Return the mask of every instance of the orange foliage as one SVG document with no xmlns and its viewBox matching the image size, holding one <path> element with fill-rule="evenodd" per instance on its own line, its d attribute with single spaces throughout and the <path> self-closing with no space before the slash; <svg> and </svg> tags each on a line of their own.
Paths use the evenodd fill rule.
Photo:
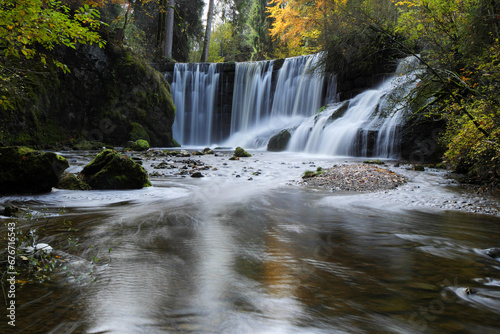
<svg viewBox="0 0 500 334">
<path fill-rule="evenodd" d="M 330 22 L 332 17 L 339 11 L 341 7 L 346 5 L 347 0 L 318 0 L 314 1 L 308 0 L 271 0 L 268 10 L 269 14 L 274 20 L 270 33 L 271 37 L 287 49 L 292 55 L 316 52 L 322 48 L 321 34 L 325 31 L 324 27 Z"/>
</svg>

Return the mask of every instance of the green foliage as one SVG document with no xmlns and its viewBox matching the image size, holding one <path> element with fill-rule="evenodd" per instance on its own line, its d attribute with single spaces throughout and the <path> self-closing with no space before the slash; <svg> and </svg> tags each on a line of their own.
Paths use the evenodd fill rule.
<svg viewBox="0 0 500 334">
<path fill-rule="evenodd" d="M 499 160 L 500 144 L 500 114 L 498 107 L 500 103 L 500 71 L 499 24 L 497 10 L 493 3 L 477 0 L 416 0 L 398 2 L 401 13 L 396 31 L 407 37 L 408 41 L 417 45 L 422 49 L 421 57 L 428 70 L 422 78 L 416 93 L 418 112 L 433 119 L 444 119 L 448 126 L 441 139 L 448 148 L 443 158 L 458 172 L 467 174 L 470 181 L 488 183 L 497 187 L 500 170 Z"/>
<path fill-rule="evenodd" d="M 29 60 L 37 61 L 44 65 L 50 61 L 65 72 L 69 71 L 68 67 L 59 60 L 51 56 L 50 52 L 58 45 L 75 48 L 77 44 L 97 44 L 103 48 L 106 43 L 96 31 L 101 24 L 99 11 L 86 5 L 71 13 L 69 8 L 62 5 L 60 1 L 24 0 L 4 0 L 0 6 L 0 107 L 11 109 L 15 107 L 12 97 L 20 94 L 26 90 L 23 80 L 24 75 L 20 69 L 24 61 Z"/>
<path fill-rule="evenodd" d="M 58 1 L 26 0 L 5 0 L 0 7 L 0 44 L 1 54 L 5 57 L 32 59 L 38 56 L 41 62 L 45 64 L 48 56 L 38 50 L 36 46 L 41 46 L 47 50 L 53 50 L 56 45 L 63 45 L 68 47 L 75 48 L 77 43 L 98 43 L 102 48 L 106 44 L 95 30 L 101 25 L 99 11 L 86 5 L 78 9 L 71 16 L 69 8 L 63 5 Z M 55 64 L 67 72 L 66 66 L 54 59 Z"/>
</svg>

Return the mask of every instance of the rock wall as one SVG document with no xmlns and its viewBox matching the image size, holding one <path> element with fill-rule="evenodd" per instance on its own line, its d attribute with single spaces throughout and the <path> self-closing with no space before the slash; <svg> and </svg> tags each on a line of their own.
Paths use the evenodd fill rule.
<svg viewBox="0 0 500 334">
<path fill-rule="evenodd" d="M 15 101 L 15 110 L 0 111 L 0 145 L 25 145 L 38 148 L 56 148 L 60 147 L 89 148 L 103 143 L 118 146 L 123 145 L 131 139 L 132 123 L 141 125 L 148 135 L 153 146 L 173 146 L 172 129 L 175 113 L 168 83 L 161 74 L 144 62 L 135 58 L 129 51 L 109 45 L 106 49 L 85 45 L 74 49 L 60 48 L 55 53 L 57 58 L 67 65 L 71 72 L 66 74 L 56 68 L 42 69 L 46 72 L 41 75 L 30 75 L 30 82 L 25 95 Z"/>
</svg>

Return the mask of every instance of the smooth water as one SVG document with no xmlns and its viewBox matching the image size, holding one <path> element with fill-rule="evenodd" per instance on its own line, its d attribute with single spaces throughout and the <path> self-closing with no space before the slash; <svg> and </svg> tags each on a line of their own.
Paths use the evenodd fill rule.
<svg viewBox="0 0 500 334">
<path fill-rule="evenodd" d="M 216 105 L 216 101 L 219 91 L 220 66 L 217 64 L 189 64 L 177 63 L 174 68 L 174 72 L 172 86 L 172 95 L 176 110 L 173 132 L 174 138 L 183 145 L 202 145 L 213 141 L 214 114 Z"/>
<path fill-rule="evenodd" d="M 471 200 L 439 172 L 416 172 L 399 169 L 411 182 L 398 190 L 369 194 L 338 192 L 307 188 L 294 184 L 305 170 L 342 162 L 346 159 L 252 152 L 254 157 L 241 161 L 228 161 L 229 153 L 216 157 L 203 157 L 214 168 L 201 179 L 174 177 L 153 178 L 153 188 L 128 191 L 77 191 L 57 190 L 45 195 L 2 197 L 0 203 L 22 205 L 38 212 L 45 212 L 48 218 L 38 220 L 41 241 L 51 244 L 68 265 L 48 282 L 18 286 L 16 328 L 12 330 L 4 318 L 0 324 L 1 333 L 373 333 L 498 333 L 500 329 L 500 262 L 483 254 L 485 248 L 500 247 L 500 218 L 440 209 L 447 200 L 460 203 Z M 68 247 L 65 221 L 70 220 L 79 240 L 78 247 Z M 467 295 L 464 290 L 470 286 L 476 294 Z M 82 157 L 67 157 L 79 162 Z M 473 205 L 481 205 L 479 198 Z M 145 166 L 152 171 L 149 161 Z"/>
</svg>

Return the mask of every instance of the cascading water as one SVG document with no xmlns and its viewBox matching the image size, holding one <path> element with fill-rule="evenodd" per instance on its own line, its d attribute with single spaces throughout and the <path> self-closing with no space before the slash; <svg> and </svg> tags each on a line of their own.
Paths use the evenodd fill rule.
<svg viewBox="0 0 500 334">
<path fill-rule="evenodd" d="M 285 59 L 279 71 L 274 71 L 275 61 L 236 63 L 230 117 L 228 112 L 225 121 L 215 110 L 219 94 L 227 95 L 220 91 L 221 64 L 175 64 L 172 86 L 174 102 L 177 108 L 174 126 L 174 137 L 183 145 L 210 145 L 219 142 L 226 146 L 242 146 L 246 148 L 264 148 L 272 136 L 284 129 L 289 129 L 292 135 L 287 149 L 292 151 L 332 155 L 394 157 L 399 154 L 399 132 L 406 109 L 398 102 L 411 86 L 412 75 L 402 74 L 385 82 L 378 89 L 368 90 L 347 102 L 330 104 L 323 112 L 316 114 L 324 102 L 323 95 L 326 87 L 327 103 L 336 100 L 336 82 L 334 76 L 325 81 L 324 70 L 319 64 L 320 54 Z M 399 67 L 416 68 L 414 57 L 401 62 Z M 222 125 L 225 130 L 214 134 Z"/>
<path fill-rule="evenodd" d="M 231 125 L 230 133 L 233 134 L 239 132 L 246 132 L 252 127 L 260 125 L 263 119 L 268 118 L 270 113 L 272 104 L 271 95 L 271 90 L 273 67 L 274 61 L 257 62 L 237 63 L 235 71 L 235 85 L 233 93 Z"/>
<path fill-rule="evenodd" d="M 286 59 L 284 65 L 280 71 L 276 88 L 272 109 L 271 116 L 300 116 L 307 117 L 312 115 L 318 111 L 322 104 L 322 96 L 324 80 L 324 69 L 318 65 L 321 55 L 316 53 L 315 55 L 296 57 Z"/>
<path fill-rule="evenodd" d="M 230 137 L 225 144 L 229 146 L 244 146 L 248 148 L 260 148 L 265 146 L 271 137 L 282 129 L 297 124 L 306 117 L 313 115 L 321 106 L 324 81 L 324 70 L 318 65 L 321 55 L 316 54 L 285 59 L 283 66 L 279 69 L 275 91 L 271 91 L 273 63 L 269 64 L 266 71 L 265 66 L 266 62 L 248 63 L 237 64 L 235 86 L 234 91 Z"/>
<path fill-rule="evenodd" d="M 211 143 L 214 118 L 214 110 L 218 94 L 219 86 L 220 66 L 217 64 L 187 64 L 180 63 L 175 64 L 172 85 L 172 94 L 174 103 L 176 107 L 176 115 L 173 130 L 174 137 L 181 145 L 206 145 Z"/>
<path fill-rule="evenodd" d="M 377 89 L 365 91 L 349 101 L 333 104 L 320 113 L 306 120 L 294 130 L 287 148 L 292 151 L 331 155 L 352 156 L 398 157 L 399 153 L 399 130 L 402 124 L 406 110 L 401 102 L 416 82 L 414 72 L 408 74 L 401 71 L 403 67 L 411 67 L 416 68 L 414 58 L 409 58 L 401 62 L 397 72 L 398 76 L 386 81 Z"/>
</svg>

